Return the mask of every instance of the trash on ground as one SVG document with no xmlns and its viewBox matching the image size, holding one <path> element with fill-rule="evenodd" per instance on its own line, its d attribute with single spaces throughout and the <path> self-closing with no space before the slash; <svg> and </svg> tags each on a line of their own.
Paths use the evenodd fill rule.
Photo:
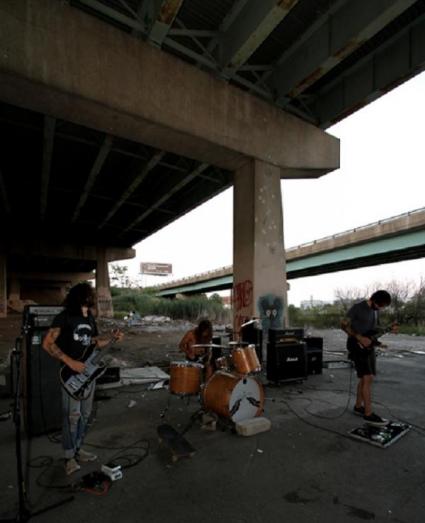
<svg viewBox="0 0 425 523">
<path fill-rule="evenodd" d="M 131 385 L 137 385 L 163 382 L 169 380 L 170 376 L 158 367 L 154 366 L 148 366 L 150 367 L 130 368 L 109 368 L 104 375 L 97 380 L 97 388 L 101 390 L 126 386 Z"/>
</svg>

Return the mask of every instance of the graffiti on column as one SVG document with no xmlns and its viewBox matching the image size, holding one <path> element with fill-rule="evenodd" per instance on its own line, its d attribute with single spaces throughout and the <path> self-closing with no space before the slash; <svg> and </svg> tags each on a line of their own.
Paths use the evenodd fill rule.
<svg viewBox="0 0 425 523">
<path fill-rule="evenodd" d="M 107 315 L 112 312 L 112 301 L 110 298 L 104 297 L 99 297 L 98 300 L 98 316 Z"/>
<path fill-rule="evenodd" d="M 234 328 L 236 332 L 239 332 L 241 324 L 250 319 L 251 310 L 246 310 L 251 307 L 253 299 L 253 286 L 251 280 L 245 280 L 235 284 L 233 290 L 233 300 L 235 315 L 235 321 Z"/>
<path fill-rule="evenodd" d="M 282 328 L 283 324 L 283 297 L 271 294 L 260 296 L 257 303 L 261 321 L 263 332 L 268 332 L 269 329 L 275 329 Z"/>
</svg>

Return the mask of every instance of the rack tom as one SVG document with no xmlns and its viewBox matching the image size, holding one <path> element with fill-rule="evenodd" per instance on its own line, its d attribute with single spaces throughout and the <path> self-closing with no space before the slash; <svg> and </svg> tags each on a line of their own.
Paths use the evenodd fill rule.
<svg viewBox="0 0 425 523">
<path fill-rule="evenodd" d="M 232 358 L 234 367 L 237 372 L 241 374 L 249 374 L 253 372 L 257 372 L 261 371 L 261 366 L 256 353 L 254 345 L 250 345 L 243 347 L 236 347 L 232 352 Z"/>
<path fill-rule="evenodd" d="M 170 378 L 169 389 L 170 393 L 182 396 L 191 395 L 197 395 L 200 390 L 202 365 L 198 363 L 185 361 L 175 361 L 170 363 Z"/>
</svg>

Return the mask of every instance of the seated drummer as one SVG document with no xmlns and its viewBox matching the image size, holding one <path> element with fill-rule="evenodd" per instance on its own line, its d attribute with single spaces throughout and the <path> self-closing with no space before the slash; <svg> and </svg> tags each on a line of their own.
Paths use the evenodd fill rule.
<svg viewBox="0 0 425 523">
<path fill-rule="evenodd" d="M 186 360 L 203 363 L 205 366 L 205 379 L 208 379 L 214 371 L 214 367 L 211 363 L 211 353 L 208 348 L 194 347 L 194 345 L 204 345 L 212 343 L 212 338 L 213 330 L 211 322 L 205 319 L 200 321 L 197 327 L 188 331 L 183 337 L 179 344 L 179 349 L 186 354 Z"/>
</svg>

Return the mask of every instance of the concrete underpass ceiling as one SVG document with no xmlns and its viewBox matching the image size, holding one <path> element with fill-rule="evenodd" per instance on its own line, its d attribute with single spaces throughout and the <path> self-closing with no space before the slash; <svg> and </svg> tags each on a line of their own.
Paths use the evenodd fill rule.
<svg viewBox="0 0 425 523">
<path fill-rule="evenodd" d="M 80 244 L 130 247 L 231 185 L 232 178 L 228 171 L 115 137 L 64 121 L 51 118 L 35 112 L 0 103 L 0 131 L 3 136 L 0 175 L 1 220 L 9 225 L 2 230 L 2 242 L 13 244 L 16 238 L 28 239 L 47 238 L 53 243 L 63 241 Z"/>
<path fill-rule="evenodd" d="M 139 38 L 143 39 L 197 67 L 209 72 L 318 126 L 326 128 L 367 104 L 424 69 L 425 65 L 425 0 L 376 0 L 369 2 L 354 0 L 123 0 L 68 0 L 70 5 Z"/>
<path fill-rule="evenodd" d="M 141 38 L 189 63 L 324 129 L 422 70 L 425 65 L 425 0 L 375 0 L 366 4 L 356 0 L 125 0 L 63 0 L 77 12 L 82 11 L 137 38 Z M 229 171 L 91 129 L 37 112 L 0 102 L 0 131 L 3 137 L 0 161 L 0 219 L 8 225 L 2 230 L 2 242 L 13 243 L 16 238 L 49 238 L 58 243 L 64 238 L 70 243 L 130 247 L 232 185 L 232 175 Z"/>
</svg>

